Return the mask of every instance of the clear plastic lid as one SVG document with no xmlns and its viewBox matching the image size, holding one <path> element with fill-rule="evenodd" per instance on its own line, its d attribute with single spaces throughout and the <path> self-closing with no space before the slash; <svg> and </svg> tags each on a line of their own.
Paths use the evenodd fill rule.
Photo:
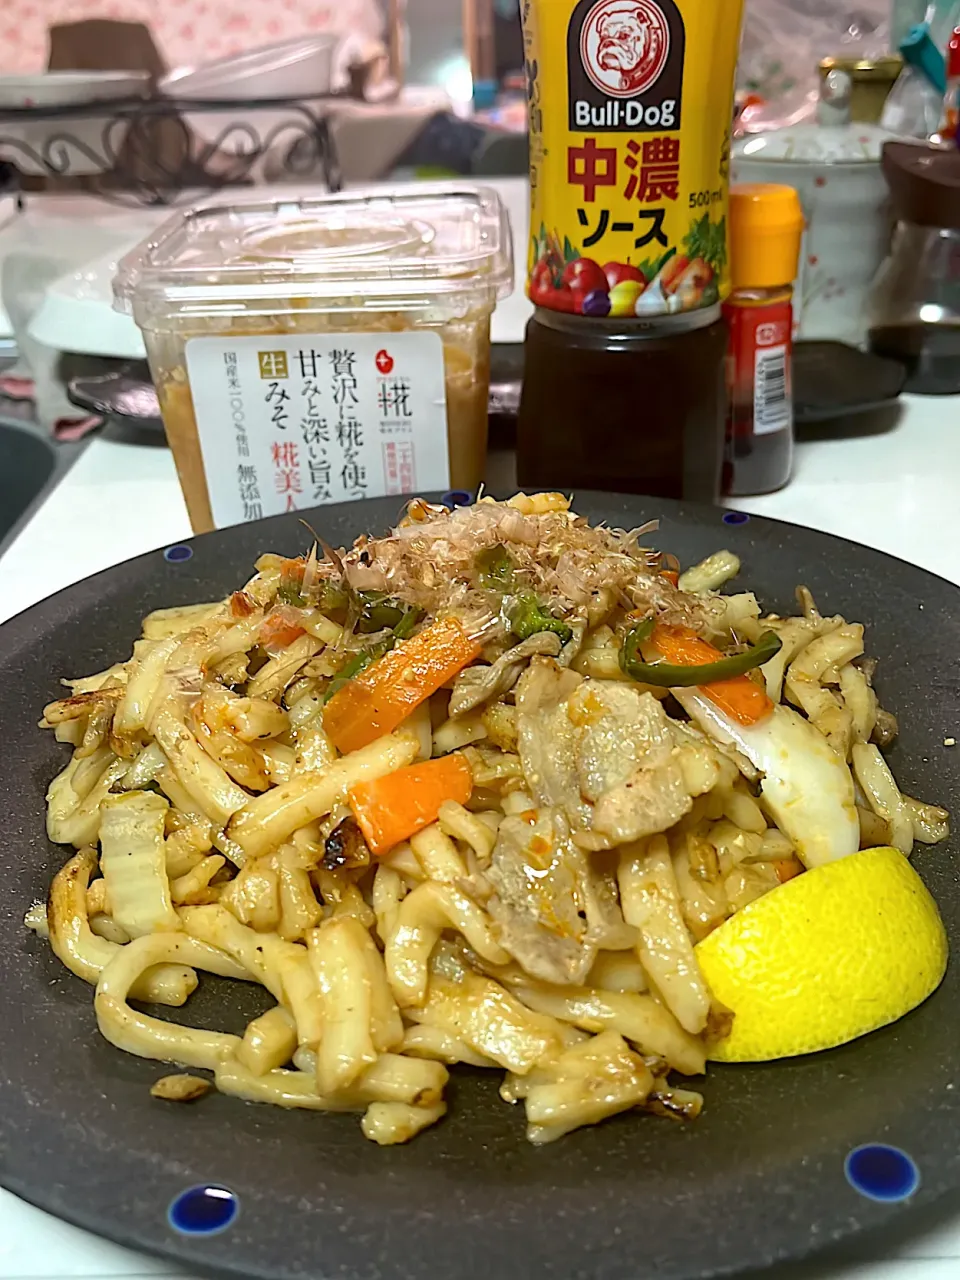
<svg viewBox="0 0 960 1280">
<path fill-rule="evenodd" d="M 423 306 L 442 296 L 467 294 L 472 305 L 490 304 L 512 292 L 514 281 L 512 240 L 507 212 L 494 189 L 463 186 L 422 186 L 315 197 L 207 202 L 176 213 L 120 261 L 114 284 L 115 308 L 140 320 L 170 311 L 195 310 L 241 300 L 262 304 L 271 300 L 314 300 L 326 307 L 342 298 L 344 307 L 356 308 L 358 296 L 364 306 Z"/>
</svg>

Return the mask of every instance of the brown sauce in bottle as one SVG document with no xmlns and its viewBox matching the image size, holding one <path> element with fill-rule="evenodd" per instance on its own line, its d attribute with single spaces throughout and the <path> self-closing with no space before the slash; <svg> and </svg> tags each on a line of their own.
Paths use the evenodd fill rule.
<svg viewBox="0 0 960 1280">
<path fill-rule="evenodd" d="M 616 322 L 593 322 L 539 309 L 527 327 L 524 380 L 518 425 L 517 478 L 523 487 L 599 489 L 711 502 L 718 499 L 724 444 L 726 327 L 716 307 L 690 314 L 660 319 L 656 325 L 626 328 Z"/>
</svg>

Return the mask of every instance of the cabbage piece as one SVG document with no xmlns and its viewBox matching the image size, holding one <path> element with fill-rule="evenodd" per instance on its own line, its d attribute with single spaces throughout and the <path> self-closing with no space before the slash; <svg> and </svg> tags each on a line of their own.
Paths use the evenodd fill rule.
<svg viewBox="0 0 960 1280">
<path fill-rule="evenodd" d="M 164 841 L 164 821 L 169 805 L 165 799 L 153 793 L 136 791 L 109 797 L 103 802 L 100 831 L 102 872 L 106 883 L 109 915 L 133 938 L 156 932 L 178 931 L 182 926 L 172 903 L 166 864 Z"/>
</svg>

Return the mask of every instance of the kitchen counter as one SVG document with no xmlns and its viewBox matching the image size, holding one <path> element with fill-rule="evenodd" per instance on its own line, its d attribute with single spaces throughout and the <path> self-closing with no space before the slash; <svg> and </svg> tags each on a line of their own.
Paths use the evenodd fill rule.
<svg viewBox="0 0 960 1280">
<path fill-rule="evenodd" d="M 960 400 L 907 397 L 899 409 L 850 421 L 842 439 L 823 428 L 799 445 L 795 481 L 782 493 L 736 502 L 737 509 L 804 524 L 870 545 L 960 583 L 960 450 L 956 449 Z M 94 439 L 0 561 L 0 620 L 77 580 L 117 562 L 189 536 L 189 523 L 168 450 Z M 103 1241 L 59 1222 L 0 1190 L 0 1280 L 20 1278 L 174 1276 L 173 1268 Z M 954 1280 L 960 1272 L 960 1194 L 938 1208 L 916 1215 L 909 1228 L 821 1263 L 781 1269 L 775 1274 L 795 1280 Z M 500 490 L 512 483 L 510 455 L 492 456 L 490 483 Z M 651 499 L 649 515 L 656 516 L 656 501 Z"/>
</svg>

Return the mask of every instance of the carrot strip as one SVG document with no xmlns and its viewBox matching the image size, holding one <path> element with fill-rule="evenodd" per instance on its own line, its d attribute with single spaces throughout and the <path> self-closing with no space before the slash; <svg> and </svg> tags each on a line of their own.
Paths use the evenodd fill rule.
<svg viewBox="0 0 960 1280">
<path fill-rule="evenodd" d="M 305 629 L 301 626 L 288 620 L 281 612 L 269 614 L 258 630 L 258 641 L 265 650 L 280 650 L 286 648 L 305 633 Z"/>
<path fill-rule="evenodd" d="M 762 687 L 745 675 L 735 677 L 699 686 L 703 693 L 723 711 L 741 724 L 752 725 L 773 711 L 773 704 Z M 721 661 L 725 655 L 688 628 L 658 624 L 651 634 L 650 643 L 668 662 L 683 666 L 699 666 Z"/>
<path fill-rule="evenodd" d="M 663 577 L 675 587 L 677 587 L 679 582 L 679 574 L 676 570 L 663 569 L 659 571 L 659 576 Z"/>
<path fill-rule="evenodd" d="M 436 621 L 412 638 L 401 643 L 347 683 L 330 698 L 324 710 L 324 728 L 337 749 L 344 754 L 357 750 L 396 728 L 413 710 L 480 654 L 480 645 L 468 635 L 456 619 L 448 618 Z"/>
<path fill-rule="evenodd" d="M 791 856 L 790 858 L 778 860 L 772 863 L 780 883 L 784 883 L 802 873 L 804 869 L 803 864 L 795 857 Z"/>
<path fill-rule="evenodd" d="M 462 755 L 452 754 L 445 757 L 406 767 L 376 780 L 360 783 L 348 792 L 348 802 L 370 850 L 375 855 L 383 854 L 436 820 L 442 803 L 449 801 L 466 804 L 474 787 L 471 769 Z"/>
</svg>

